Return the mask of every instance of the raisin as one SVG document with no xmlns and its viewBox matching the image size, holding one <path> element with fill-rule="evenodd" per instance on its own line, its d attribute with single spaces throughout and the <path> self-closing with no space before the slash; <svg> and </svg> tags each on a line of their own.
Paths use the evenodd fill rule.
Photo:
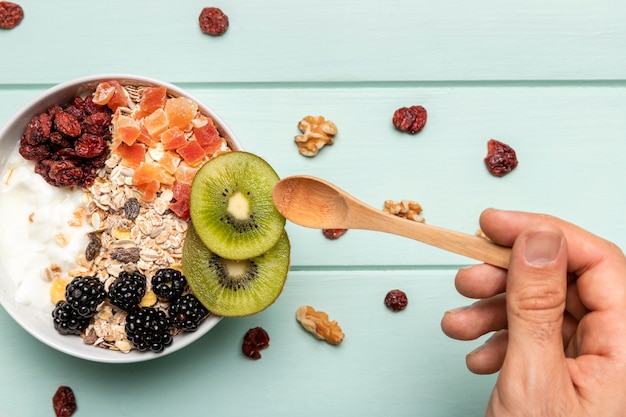
<svg viewBox="0 0 626 417">
<path fill-rule="evenodd" d="M 269 346 L 269 335 L 263 328 L 259 327 L 255 327 L 248 330 L 243 339 L 242 351 L 244 355 L 252 359 L 257 360 L 261 358 L 260 350 L 265 349 Z"/>
<path fill-rule="evenodd" d="M 24 17 L 24 13 L 22 7 L 16 3 L 5 1 L 0 1 L 0 29 L 11 29 L 15 27 L 22 21 Z"/>
<path fill-rule="evenodd" d="M 134 197 L 130 197 L 125 203 L 123 208 L 125 217 L 129 220 L 134 221 L 138 216 L 140 212 L 140 206 L 139 201 Z"/>
<path fill-rule="evenodd" d="M 55 115 L 54 120 L 54 125 L 56 129 L 63 134 L 73 137 L 78 137 L 81 133 L 81 127 L 77 117 L 73 115 L 66 111 L 63 111 Z"/>
<path fill-rule="evenodd" d="M 227 31 L 229 24 L 228 16 L 220 9 L 216 7 L 207 7 L 202 9 L 199 19 L 199 24 L 203 33 L 215 36 L 222 35 Z"/>
<path fill-rule="evenodd" d="M 518 160 L 515 151 L 508 145 L 494 139 L 490 139 L 488 142 L 488 150 L 487 155 L 484 160 L 488 170 L 494 176 L 502 177 L 512 171 L 518 164 Z"/>
<path fill-rule="evenodd" d="M 399 311 L 403 310 L 407 307 L 408 303 L 408 299 L 405 293 L 399 289 L 395 289 L 388 292 L 385 297 L 384 302 L 386 306 L 390 309 L 394 311 Z"/>
<path fill-rule="evenodd" d="M 91 261 L 95 259 L 99 252 L 102 246 L 101 240 L 97 234 L 91 232 L 88 234 L 89 240 L 85 253 L 86 261 Z"/>
<path fill-rule="evenodd" d="M 140 250 L 137 246 L 132 248 L 118 248 L 111 251 L 110 256 L 113 259 L 125 264 L 128 263 L 135 263 L 139 261 L 140 257 Z"/>
<path fill-rule="evenodd" d="M 427 112 L 425 108 L 421 106 L 412 106 L 408 107 L 403 107 L 396 110 L 391 121 L 398 130 L 412 134 L 415 134 L 423 129 L 427 120 Z"/>
<path fill-rule="evenodd" d="M 66 386 L 59 386 L 52 399 L 54 409 L 56 417 L 69 417 L 73 415 L 77 408 L 76 400 L 73 391 L 70 387 Z"/>
<path fill-rule="evenodd" d="M 347 232 L 347 229 L 323 229 L 322 231 L 324 235 L 327 239 L 333 240 L 337 239 L 342 236 Z"/>
</svg>

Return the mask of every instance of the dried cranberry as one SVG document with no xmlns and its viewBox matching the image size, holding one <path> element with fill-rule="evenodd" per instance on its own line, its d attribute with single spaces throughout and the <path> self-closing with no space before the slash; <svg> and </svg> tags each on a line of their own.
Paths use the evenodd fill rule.
<svg viewBox="0 0 626 417">
<path fill-rule="evenodd" d="M 18 4 L 6 1 L 0 1 L 0 29 L 11 29 L 15 27 L 22 21 L 24 17 L 24 13 L 22 7 Z"/>
<path fill-rule="evenodd" d="M 408 303 L 408 299 L 405 293 L 399 289 L 395 289 L 388 292 L 385 297 L 384 302 L 387 307 L 394 311 L 399 311 L 403 310 L 407 307 Z"/>
<path fill-rule="evenodd" d="M 96 135 L 85 133 L 76 140 L 74 148 L 76 152 L 76 155 L 82 158 L 92 158 L 96 157 L 100 155 L 106 150 L 108 145 L 105 140 L 100 137 Z"/>
<path fill-rule="evenodd" d="M 207 7 L 202 9 L 199 19 L 199 24 L 203 33 L 216 36 L 224 34 L 227 30 L 229 25 L 229 20 L 227 15 L 220 9 L 216 7 Z"/>
<path fill-rule="evenodd" d="M 425 108 L 421 106 L 411 106 L 409 107 L 403 107 L 396 110 L 393 115 L 392 122 L 397 129 L 411 134 L 415 134 L 423 129 L 427 120 L 427 112 Z"/>
<path fill-rule="evenodd" d="M 75 97 L 66 104 L 50 106 L 46 112 L 32 118 L 29 122 L 21 138 L 19 152 L 25 159 L 37 161 L 35 172 L 43 176 L 48 183 L 59 187 L 74 186 L 87 187 L 94 183 L 99 168 L 103 167 L 109 154 L 108 140 L 110 140 L 111 112 L 107 107 L 94 104 L 89 95 L 86 99 Z"/>
<path fill-rule="evenodd" d="M 322 231 L 324 235 L 327 239 L 333 240 L 337 239 L 342 236 L 347 232 L 347 229 L 323 229 Z"/>
<path fill-rule="evenodd" d="M 50 155 L 50 150 L 49 146 L 45 143 L 37 145 L 32 145 L 24 143 L 21 141 L 19 149 L 19 152 L 23 158 L 27 160 L 38 161 L 42 160 Z"/>
<path fill-rule="evenodd" d="M 266 349 L 269 345 L 269 335 L 263 328 L 259 327 L 255 327 L 248 330 L 244 337 L 242 347 L 242 351 L 244 355 L 252 359 L 257 360 L 261 358 L 260 350 Z"/>
<path fill-rule="evenodd" d="M 77 408 L 77 403 L 73 391 L 70 387 L 66 386 L 59 386 L 52 399 L 53 405 L 56 417 L 69 417 L 73 415 Z"/>
<path fill-rule="evenodd" d="M 68 187 L 74 185 L 80 185 L 83 181 L 83 174 L 82 169 L 69 160 L 51 160 L 47 159 L 39 162 L 36 166 L 36 172 L 43 176 L 44 178 L 49 184 L 60 187 Z"/>
<path fill-rule="evenodd" d="M 54 120 L 54 125 L 55 129 L 65 135 L 73 137 L 78 137 L 81 133 L 81 127 L 77 117 L 73 115 L 66 111 L 63 111 L 55 115 Z"/>
<path fill-rule="evenodd" d="M 490 139 L 488 142 L 488 150 L 487 155 L 484 160 L 488 170 L 494 176 L 502 177 L 512 171 L 518 164 L 518 162 L 515 151 L 508 145 L 494 139 Z"/>
</svg>

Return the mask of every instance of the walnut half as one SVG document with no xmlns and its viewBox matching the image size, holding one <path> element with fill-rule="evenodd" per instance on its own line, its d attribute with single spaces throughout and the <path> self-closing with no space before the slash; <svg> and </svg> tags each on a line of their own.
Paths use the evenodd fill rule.
<svg viewBox="0 0 626 417">
<path fill-rule="evenodd" d="M 300 306 L 296 313 L 296 318 L 303 328 L 314 335 L 317 339 L 322 339 L 331 344 L 340 344 L 344 338 L 344 334 L 336 321 L 329 321 L 328 314 L 321 311 L 316 311 L 312 306 Z"/>
<path fill-rule="evenodd" d="M 303 134 L 295 136 L 295 140 L 299 151 L 302 155 L 311 157 L 316 155 L 323 146 L 334 144 L 334 137 L 338 132 L 336 125 L 331 121 L 326 119 L 322 116 L 312 116 L 310 115 L 305 117 L 299 122 L 298 127 Z"/>
</svg>

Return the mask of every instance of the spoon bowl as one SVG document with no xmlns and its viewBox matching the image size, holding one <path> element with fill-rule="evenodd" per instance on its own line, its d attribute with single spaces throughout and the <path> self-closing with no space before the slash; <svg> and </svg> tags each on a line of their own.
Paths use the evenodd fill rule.
<svg viewBox="0 0 626 417">
<path fill-rule="evenodd" d="M 273 201 L 279 212 L 290 221 L 303 227 L 323 229 L 356 229 L 385 232 L 417 240 L 426 244 L 504 268 L 508 268 L 510 257 L 510 249 L 496 244 L 486 239 L 402 218 L 369 206 L 336 186 L 322 179 L 311 176 L 299 175 L 284 178 L 275 185 L 273 192 Z"/>
</svg>

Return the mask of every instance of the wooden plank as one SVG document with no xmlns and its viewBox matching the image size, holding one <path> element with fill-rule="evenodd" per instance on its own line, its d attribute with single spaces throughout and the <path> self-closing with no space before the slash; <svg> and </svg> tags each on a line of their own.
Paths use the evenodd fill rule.
<svg viewBox="0 0 626 417">
<path fill-rule="evenodd" d="M 626 248 L 626 230 L 622 208 L 626 203 L 626 196 L 620 192 L 626 173 L 624 138 L 626 123 L 623 114 L 626 107 L 626 89 L 607 86 L 591 87 L 557 86 L 529 88 L 516 86 L 502 87 L 399 87 L 377 88 L 325 87 L 315 88 L 209 88 L 190 86 L 189 91 L 216 110 L 236 133 L 246 149 L 267 159 L 280 175 L 311 174 L 330 180 L 370 205 L 381 208 L 385 199 L 411 199 L 421 202 L 427 223 L 472 234 L 478 229 L 478 216 L 485 207 L 496 207 L 549 213 L 566 218 Z M 287 224 L 293 250 L 292 266 L 298 268 L 311 266 L 456 265 L 474 261 L 398 237 L 354 230 L 336 241 L 327 241 L 320 231 Z M 298 154 L 293 138 L 298 133 L 297 122 L 306 114 L 322 114 L 336 123 L 339 130 L 335 143 L 311 159 Z M 500 178 L 492 177 L 483 165 L 487 142 L 492 137 L 514 146 L 521 164 L 510 175 Z M 397 107 L 421 103 L 430 111 L 426 129 L 414 136 L 396 131 L 389 120 Z M 4 120 L 34 94 L 32 90 L 11 90 L 0 103 L 0 121 Z"/>
<path fill-rule="evenodd" d="M 295 272 L 291 274 L 283 294 L 273 306 L 256 316 L 238 319 L 224 319 L 211 332 L 188 348 L 160 359 L 130 366 L 103 365 L 72 358 L 41 344 L 20 328 L 0 309 L 0 324 L 5 342 L 0 347 L 0 365 L 5 375 L 11 375 L 11 387 L 29 388 L 0 390 L 0 415 L 30 417 L 50 415 L 52 394 L 60 384 L 68 385 L 74 389 L 81 414 L 92 416 L 134 416 L 138 407 L 155 417 L 167 417 L 184 411 L 186 415 L 246 416 L 253 407 L 255 415 L 293 416 L 294 411 L 303 416 L 337 415 L 384 416 L 392 409 L 395 417 L 420 415 L 438 417 L 482 415 L 495 377 L 474 376 L 466 370 L 464 355 L 480 343 L 452 341 L 442 334 L 439 324 L 443 311 L 466 303 L 453 291 L 453 270 L 427 271 Z M 302 329 L 295 319 L 295 310 L 304 303 L 326 312 L 339 323 L 346 336 L 342 345 L 332 346 L 316 339 Z M 262 358 L 254 363 L 241 354 L 241 340 L 248 328 L 262 326 L 270 336 L 270 347 L 262 352 Z M 406 310 L 394 314 L 383 305 L 383 297 L 391 288 L 401 288 L 407 292 L 409 304 Z M 170 386 L 170 395 L 161 395 L 164 385 Z"/>
<path fill-rule="evenodd" d="M 626 17 L 626 4 L 621 0 L 583 1 L 509 1 L 505 5 L 495 0 L 474 1 L 450 0 L 436 1 L 390 0 L 383 3 L 373 0 L 317 0 L 225 3 L 220 6 L 230 17 L 230 28 L 222 38 L 212 38 L 201 33 L 197 21 L 202 5 L 195 2 L 176 2 L 157 0 L 147 3 L 116 0 L 86 8 L 80 0 L 67 0 L 62 3 L 23 1 L 26 18 L 17 28 L 0 34 L 0 83 L 39 83 L 58 82 L 68 78 L 103 72 L 127 72 L 160 78 L 173 82 L 246 82 L 504 80 L 621 80 L 626 78 L 622 57 L 626 39 L 623 23 Z"/>
</svg>

